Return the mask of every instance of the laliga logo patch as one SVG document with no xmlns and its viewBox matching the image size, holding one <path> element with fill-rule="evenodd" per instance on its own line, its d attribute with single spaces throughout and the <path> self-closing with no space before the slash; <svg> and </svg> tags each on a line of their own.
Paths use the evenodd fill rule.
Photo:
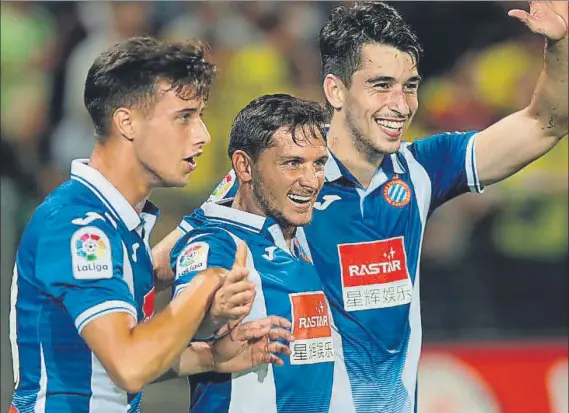
<svg viewBox="0 0 569 413">
<path fill-rule="evenodd" d="M 199 271 L 206 269 L 209 247 L 208 243 L 202 242 L 196 242 L 190 244 L 183 250 L 178 259 L 177 272 L 178 276 L 188 272 Z"/>
<path fill-rule="evenodd" d="M 215 202 L 220 200 L 225 197 L 232 187 L 236 179 L 235 173 L 232 169 L 223 179 L 214 190 L 206 202 Z"/>
<path fill-rule="evenodd" d="M 411 198 L 411 190 L 408 184 L 396 176 L 384 186 L 383 191 L 383 195 L 386 201 L 391 205 L 397 207 L 404 207 L 410 202 Z"/>
<path fill-rule="evenodd" d="M 110 242 L 106 234 L 100 229 L 96 227 L 85 227 L 76 231 L 73 235 L 71 241 L 71 250 L 73 270 L 73 276 L 77 279 L 100 279 L 112 277 L 112 263 L 110 249 Z"/>
</svg>

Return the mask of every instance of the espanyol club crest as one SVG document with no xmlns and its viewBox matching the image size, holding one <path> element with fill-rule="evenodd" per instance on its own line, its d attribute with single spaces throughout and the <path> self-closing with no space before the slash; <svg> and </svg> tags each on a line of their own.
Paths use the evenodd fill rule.
<svg viewBox="0 0 569 413">
<path fill-rule="evenodd" d="M 404 207 L 410 202 L 411 198 L 411 190 L 409 186 L 406 182 L 402 180 L 396 175 L 390 182 L 386 183 L 383 189 L 383 194 L 386 201 L 391 205 L 397 207 Z"/>
</svg>

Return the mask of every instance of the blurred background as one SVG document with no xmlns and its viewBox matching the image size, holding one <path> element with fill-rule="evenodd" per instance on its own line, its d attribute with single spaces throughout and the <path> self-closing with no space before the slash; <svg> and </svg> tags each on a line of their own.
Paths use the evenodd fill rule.
<svg viewBox="0 0 569 413">
<path fill-rule="evenodd" d="M 220 73 L 210 96 L 205 118 L 213 139 L 186 189 L 156 191 L 152 197 L 163 212 L 153 236 L 154 243 L 174 228 L 182 216 L 201 204 L 230 167 L 226 152 L 228 130 L 235 115 L 248 101 L 265 93 L 286 92 L 322 101 L 317 35 L 335 2 L 60 2 L 1 2 L 1 144 L 0 159 L 1 199 L 1 411 L 6 411 L 13 387 L 8 334 L 9 289 L 15 250 L 27 219 L 44 196 L 68 178 L 71 159 L 89 156 L 94 141 L 91 123 L 82 101 L 84 79 L 93 59 L 107 47 L 132 35 L 151 34 L 170 39 L 201 38 L 209 43 Z M 422 264 L 422 303 L 424 346 L 420 377 L 420 413 L 567 413 L 568 229 L 568 139 L 564 139 L 552 152 L 506 182 L 487 188 L 484 195 L 464 195 L 437 210 L 427 227 Z M 508 9 L 526 6 L 525 2 L 444 2 L 391 2 L 413 26 L 424 44 L 426 55 L 419 68 L 426 79 L 420 91 L 421 106 L 407 140 L 419 139 L 436 132 L 480 129 L 528 103 L 542 63 L 543 40 L 506 15 Z M 187 412 L 188 394 L 184 379 L 149 386 L 145 399 L 145 412 Z"/>
</svg>

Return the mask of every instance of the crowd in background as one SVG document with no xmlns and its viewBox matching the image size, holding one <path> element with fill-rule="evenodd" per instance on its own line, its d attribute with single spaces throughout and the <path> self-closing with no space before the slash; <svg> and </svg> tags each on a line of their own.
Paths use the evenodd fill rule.
<svg viewBox="0 0 569 413">
<path fill-rule="evenodd" d="M 211 45 L 213 61 L 218 65 L 218 77 L 211 93 L 204 119 L 213 138 L 184 190 L 159 190 L 153 196 L 163 213 L 154 237 L 155 241 L 172 229 L 183 215 L 199 205 L 231 166 L 226 153 L 228 131 L 235 115 L 249 100 L 266 93 L 285 92 L 322 101 L 318 47 L 318 31 L 337 2 L 231 2 L 1 2 L 1 131 L 0 172 L 2 180 L 2 279 L 10 279 L 14 247 L 31 212 L 43 197 L 68 177 L 71 159 L 89 156 L 94 144 L 92 125 L 81 99 L 86 72 L 97 55 L 116 42 L 135 35 L 150 34 L 171 39 L 200 38 Z M 565 336 L 567 331 L 568 191 L 568 146 L 565 138 L 552 152 L 506 182 L 487 188 L 484 195 L 462 195 L 433 214 L 424 241 L 421 290 L 424 333 L 425 339 Z M 524 2 L 403 2 L 394 4 L 417 31 L 427 53 L 419 68 L 425 80 L 420 90 L 420 109 L 406 139 L 420 139 L 438 131 L 480 130 L 511 112 L 522 108 L 528 103 L 541 67 L 543 39 L 529 34 L 519 23 L 507 17 L 506 11 Z"/>
</svg>

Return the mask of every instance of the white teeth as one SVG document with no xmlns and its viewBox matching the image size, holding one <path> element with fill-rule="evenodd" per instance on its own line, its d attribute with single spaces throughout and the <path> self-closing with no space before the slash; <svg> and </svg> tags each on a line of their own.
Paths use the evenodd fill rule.
<svg viewBox="0 0 569 413">
<path fill-rule="evenodd" d="M 404 122 L 394 121 L 385 120 L 381 119 L 376 119 L 375 121 L 378 125 L 394 130 L 400 130 L 404 127 Z"/>
<path fill-rule="evenodd" d="M 289 194 L 288 197 L 294 201 L 302 202 L 306 202 L 310 200 L 313 197 L 309 196 L 302 196 L 293 194 Z"/>
</svg>

